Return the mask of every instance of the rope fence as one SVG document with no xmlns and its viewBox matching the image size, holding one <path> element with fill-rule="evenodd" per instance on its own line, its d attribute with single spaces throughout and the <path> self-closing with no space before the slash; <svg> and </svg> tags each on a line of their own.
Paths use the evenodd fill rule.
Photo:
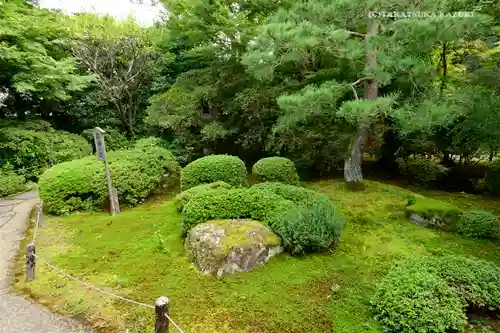
<svg viewBox="0 0 500 333">
<path fill-rule="evenodd" d="M 36 221 L 32 241 L 26 246 L 26 279 L 30 281 L 35 279 L 35 272 L 36 262 L 39 261 L 46 265 L 50 269 L 70 280 L 77 282 L 81 285 L 86 287 L 92 290 L 131 304 L 144 307 L 155 310 L 155 333 L 168 333 L 170 323 L 176 328 L 179 333 L 185 333 L 171 318 L 169 314 L 169 300 L 167 296 L 162 296 L 157 299 L 154 306 L 117 295 L 75 277 L 67 273 L 60 268 L 53 265 L 36 254 L 35 243 L 39 227 L 43 227 L 44 222 L 43 207 L 40 203 L 36 208 Z"/>
</svg>

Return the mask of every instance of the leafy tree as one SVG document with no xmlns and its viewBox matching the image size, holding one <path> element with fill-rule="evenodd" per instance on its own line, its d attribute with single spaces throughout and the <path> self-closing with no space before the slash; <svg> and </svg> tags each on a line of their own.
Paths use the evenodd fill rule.
<svg viewBox="0 0 500 333">
<path fill-rule="evenodd" d="M 143 90 L 149 86 L 156 57 L 156 53 L 147 33 L 132 22 L 118 24 L 108 17 L 102 19 L 87 15 L 81 15 L 77 20 L 77 29 L 80 22 L 84 33 L 76 36 L 72 49 L 74 54 L 90 73 L 96 76 L 95 82 L 101 94 L 113 105 L 116 116 L 121 122 L 130 136 L 135 135 L 138 115 L 141 107 Z"/>
</svg>

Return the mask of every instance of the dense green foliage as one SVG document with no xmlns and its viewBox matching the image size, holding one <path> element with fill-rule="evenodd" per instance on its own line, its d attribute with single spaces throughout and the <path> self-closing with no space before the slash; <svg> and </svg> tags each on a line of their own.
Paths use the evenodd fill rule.
<svg viewBox="0 0 500 333">
<path fill-rule="evenodd" d="M 0 128 L 0 164 L 7 164 L 14 169 L 22 169 L 18 171 L 29 178 L 37 177 L 41 172 L 45 168 L 51 163 L 58 163 L 80 158 L 90 155 L 91 151 L 91 146 L 84 138 L 78 135 L 62 131 L 55 131 L 50 127 L 45 131 L 37 131 L 30 129 L 22 129 L 13 126 L 9 127 Z"/>
<path fill-rule="evenodd" d="M 280 196 L 287 200 L 297 203 L 306 203 L 320 196 L 321 196 L 318 192 L 301 187 L 297 186 L 280 183 L 272 182 L 266 182 L 253 185 L 252 188 L 260 189 L 264 190 L 269 191 Z"/>
<path fill-rule="evenodd" d="M 478 211 L 471 211 L 463 213 L 458 223 L 457 228 L 458 232 L 466 236 L 476 238 L 498 238 L 500 235 L 500 220 L 494 215 L 489 212 L 480 210 Z"/>
<path fill-rule="evenodd" d="M 77 210 L 93 210 L 103 208 L 108 197 L 103 165 L 94 155 L 85 158 L 56 165 L 45 172 L 41 177 L 39 182 L 41 198 L 44 202 L 44 206 L 50 213 L 61 214 Z M 158 147 L 147 147 L 110 152 L 107 157 L 112 176 L 113 186 L 117 188 L 120 204 L 127 205 L 135 205 L 141 202 L 151 193 L 156 190 L 161 190 L 164 184 L 179 178 L 180 167 L 174 157 L 168 150 Z"/>
<path fill-rule="evenodd" d="M 440 333 L 450 331 L 462 331 L 466 323 L 466 317 L 462 310 L 462 304 L 459 296 L 441 279 L 434 273 L 413 271 L 403 268 L 398 268 L 385 278 L 379 286 L 375 295 L 371 301 L 377 318 L 388 332 L 399 332 L 410 333 L 425 332 Z"/>
<path fill-rule="evenodd" d="M 282 212 L 294 206 L 292 202 L 268 191 L 250 188 L 252 189 L 231 189 L 224 191 L 212 191 L 196 197 L 185 205 L 181 218 L 181 233 L 184 237 L 190 229 L 196 225 L 214 219 L 230 219 L 247 218 L 267 223 L 271 223 L 274 218 Z"/>
<path fill-rule="evenodd" d="M 8 196 L 22 192 L 27 189 L 25 182 L 26 181 L 25 177 L 21 175 L 17 175 L 16 173 L 12 172 L 0 172 L 0 198 Z"/>
<path fill-rule="evenodd" d="M 483 185 L 486 189 L 488 191 L 493 194 L 500 194 L 500 159 L 496 159 L 488 164 L 488 169 L 487 167 L 486 175 L 483 181 Z"/>
<path fill-rule="evenodd" d="M 211 193 L 232 188 L 232 186 L 222 181 L 212 183 L 199 185 L 191 188 L 182 192 L 175 197 L 176 206 L 179 212 L 182 212 L 186 204 L 198 196 L 203 195 L 207 193 Z"/>
<path fill-rule="evenodd" d="M 300 180 L 293 162 L 286 158 L 280 157 L 268 157 L 260 160 L 255 163 L 252 168 L 252 174 L 256 180 L 263 182 L 277 182 L 286 184 L 297 185 L 299 184 Z"/>
<path fill-rule="evenodd" d="M 427 185 L 432 182 L 439 180 L 440 176 L 441 178 L 445 172 L 444 168 L 442 167 L 434 161 L 421 157 L 411 157 L 411 156 L 404 159 L 399 157 L 396 161 L 398 165 L 400 171 L 403 175 L 407 176 L 411 179 L 420 184 Z"/>
<path fill-rule="evenodd" d="M 340 214 L 336 210 L 332 203 L 326 197 L 319 197 L 311 200 L 305 204 L 300 204 L 278 216 L 272 221 L 271 228 L 281 238 L 284 248 L 292 254 L 302 254 L 312 252 L 319 252 L 331 249 L 338 244 L 345 222 L 345 218 Z"/>
<path fill-rule="evenodd" d="M 246 186 L 247 182 L 247 171 L 244 162 L 236 156 L 222 155 L 210 155 L 198 159 L 192 162 L 182 169 L 181 176 L 181 187 L 183 191 L 201 184 L 223 181 L 233 186 L 238 187 Z"/>
<path fill-rule="evenodd" d="M 392 270 L 379 286 L 376 293 L 371 301 L 378 320 L 391 332 L 422 332 L 422 328 L 429 332 L 442 332 L 452 330 L 462 331 L 466 321 L 465 312 L 467 308 L 496 310 L 500 309 L 500 268 L 491 262 L 455 256 L 421 258 L 416 259 Z"/>
</svg>

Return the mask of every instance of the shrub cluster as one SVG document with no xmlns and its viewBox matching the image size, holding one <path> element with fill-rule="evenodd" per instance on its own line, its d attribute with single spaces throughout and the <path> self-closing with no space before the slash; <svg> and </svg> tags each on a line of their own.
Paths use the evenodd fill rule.
<svg viewBox="0 0 500 333">
<path fill-rule="evenodd" d="M 220 181 L 221 182 L 217 182 L 208 184 L 199 185 L 182 192 L 176 196 L 175 201 L 176 206 L 178 211 L 181 212 L 183 211 L 185 205 L 190 201 L 199 196 L 204 194 L 209 193 L 215 192 L 232 188 L 232 186 L 224 182 Z"/>
<path fill-rule="evenodd" d="M 375 294 L 371 301 L 376 317 L 388 332 L 424 332 L 433 332 L 462 331 L 466 323 L 466 313 L 467 307 L 482 308 L 492 310 L 500 310 L 500 268 L 489 262 L 456 256 L 445 256 L 443 257 L 428 257 L 411 260 L 402 266 L 394 269 L 389 274 L 379 285 Z"/>
<path fill-rule="evenodd" d="M 286 158 L 280 157 L 268 157 L 260 160 L 253 165 L 252 172 L 253 175 L 256 180 L 264 182 L 277 182 L 286 184 L 297 185 L 299 184 L 300 180 L 295 167 L 292 161 Z"/>
<path fill-rule="evenodd" d="M 457 231 L 462 234 L 468 237 L 477 238 L 497 238 L 500 234 L 500 220 L 494 215 L 486 211 L 477 210 L 479 211 L 471 211 L 463 213 L 460 218 L 457 225 Z"/>
<path fill-rule="evenodd" d="M 326 197 L 318 197 L 309 200 L 309 202 L 296 205 L 291 209 L 281 214 L 271 221 L 271 227 L 276 234 L 281 237 L 284 248 L 289 252 L 293 254 L 303 254 L 309 252 L 320 252 L 331 248 L 337 245 L 344 226 L 345 220 L 343 216 L 337 212 L 332 203 Z"/>
<path fill-rule="evenodd" d="M 500 159 L 496 159 L 488 164 L 488 166 L 485 177 L 482 181 L 482 187 L 492 194 L 496 195 L 500 195 Z"/>
<path fill-rule="evenodd" d="M 446 173 L 446 169 L 434 161 L 430 159 L 419 157 L 407 157 L 406 159 L 398 158 L 396 161 L 398 165 L 400 172 L 404 175 L 409 177 L 413 180 L 417 182 L 422 184 L 427 185 L 439 179 Z"/>
<path fill-rule="evenodd" d="M 15 174 L 14 172 L 0 172 L 0 197 L 4 197 L 19 193 L 24 191 L 28 188 L 25 183 L 26 180 L 24 176 Z"/>
<path fill-rule="evenodd" d="M 181 176 L 181 188 L 183 191 L 202 184 L 223 181 L 235 187 L 242 187 L 247 185 L 247 172 L 244 162 L 236 156 L 224 155 L 209 155 L 196 160 L 190 163 L 182 169 Z"/>
<path fill-rule="evenodd" d="M 25 177 L 34 179 L 41 174 L 43 168 L 38 169 L 36 166 L 47 165 L 51 160 L 54 164 L 84 157 L 91 154 L 91 146 L 83 137 L 62 131 L 53 131 L 46 132 L 15 128 L 10 127 L 0 128 L 0 159 L 9 164 L 15 169 L 27 169 L 25 170 L 19 170 Z"/>
<path fill-rule="evenodd" d="M 229 189 L 225 191 L 211 191 L 198 196 L 194 198 L 185 205 L 181 218 L 181 233 L 184 237 L 190 229 L 196 225 L 210 220 L 221 219 L 251 219 L 263 222 L 270 223 L 274 217 L 282 211 L 290 209 L 294 207 L 293 203 L 273 193 L 256 189 Z"/>
<path fill-rule="evenodd" d="M 106 202 L 108 198 L 103 165 L 94 155 L 85 158 L 56 165 L 45 172 L 39 180 L 40 195 L 48 211 L 56 214 L 60 214 L 78 210 L 93 210 L 101 208 Z M 162 147 L 148 147 L 110 152 L 107 157 L 112 177 L 113 186 L 117 188 L 120 203 L 124 205 L 134 205 L 142 201 L 153 191 L 163 186 L 165 182 L 174 179 L 178 179 L 180 171 L 180 166 L 170 152 Z"/>
</svg>

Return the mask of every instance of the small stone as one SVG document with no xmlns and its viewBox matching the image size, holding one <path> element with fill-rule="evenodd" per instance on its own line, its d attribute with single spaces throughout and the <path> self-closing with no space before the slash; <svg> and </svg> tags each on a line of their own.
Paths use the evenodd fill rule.
<svg viewBox="0 0 500 333">
<path fill-rule="evenodd" d="M 186 239 L 185 244 L 187 250 L 196 267 L 202 272 L 219 276 L 230 274 L 237 272 L 246 272 L 263 265 L 273 256 L 284 251 L 280 245 L 280 239 L 266 227 L 259 222 L 250 220 L 215 220 L 198 225 L 191 229 Z"/>
</svg>

